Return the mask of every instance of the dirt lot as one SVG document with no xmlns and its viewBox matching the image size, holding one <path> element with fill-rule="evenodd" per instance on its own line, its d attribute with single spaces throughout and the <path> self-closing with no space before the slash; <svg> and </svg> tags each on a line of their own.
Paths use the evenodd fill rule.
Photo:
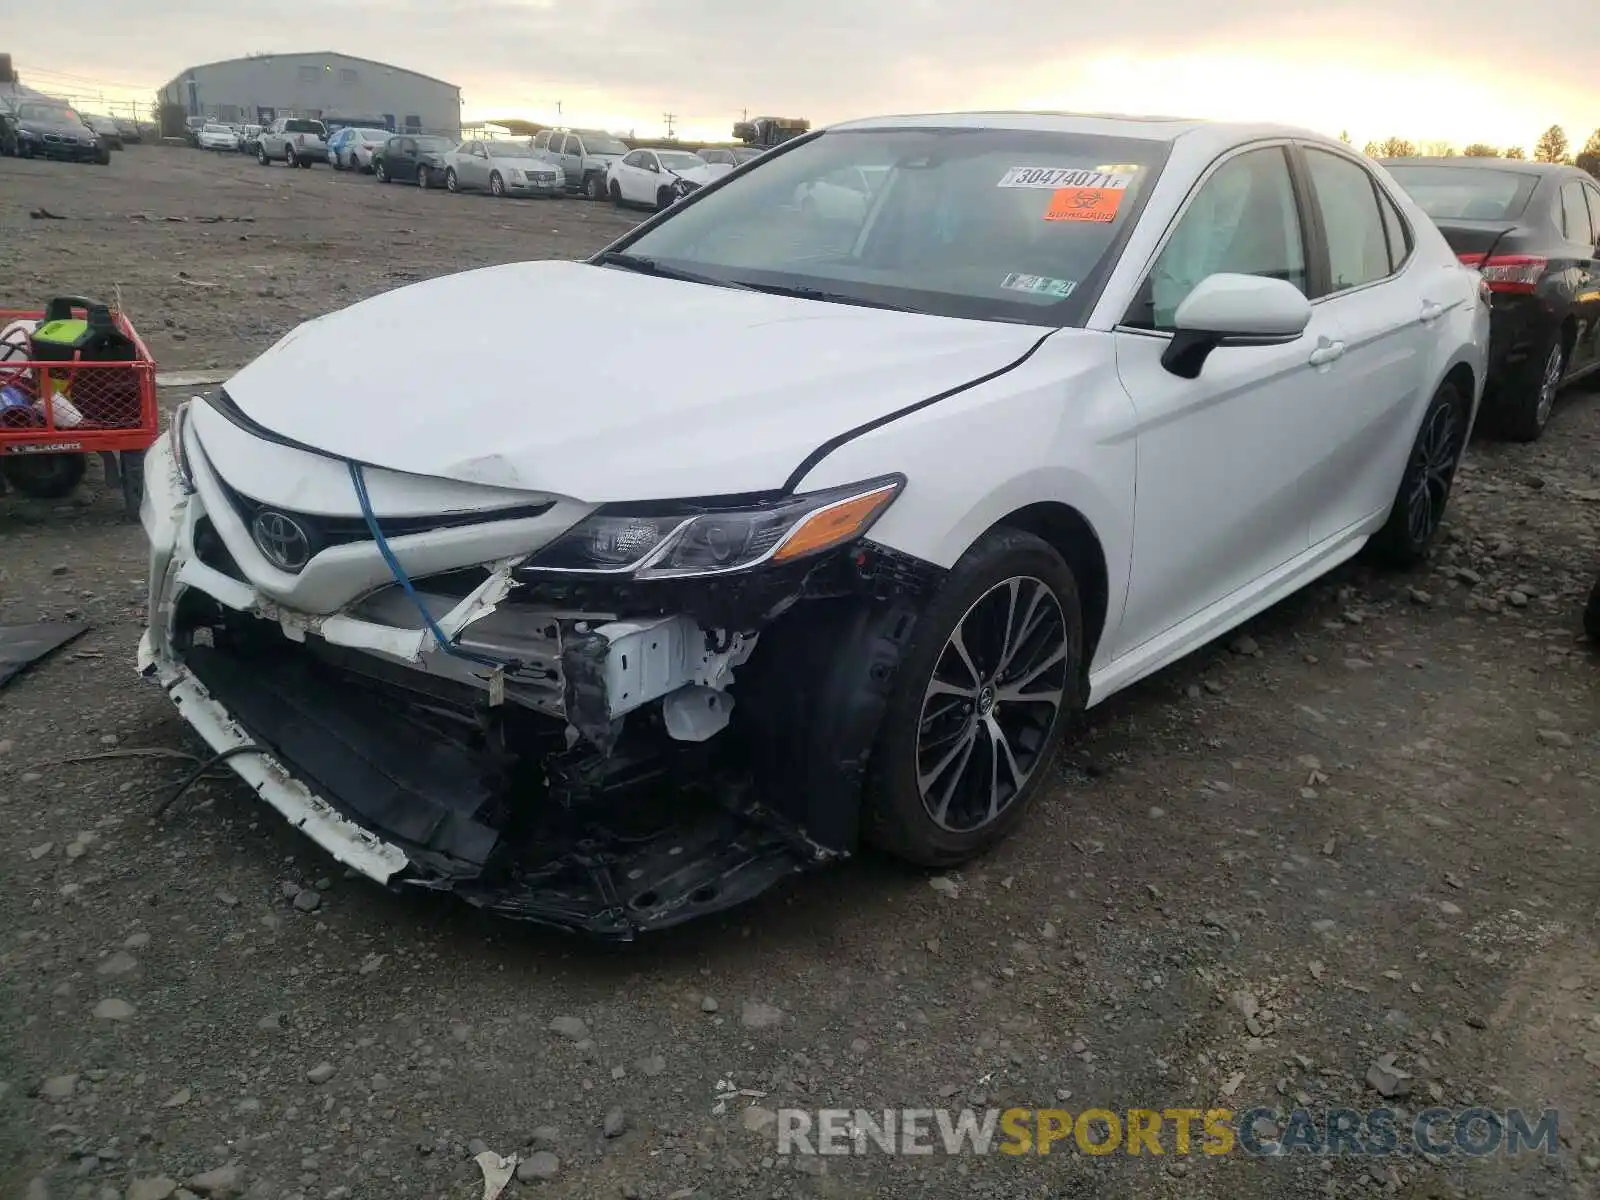
<svg viewBox="0 0 1600 1200">
<path fill-rule="evenodd" d="M 871 856 L 723 919 L 616 950 L 489 920 L 439 898 L 390 896 L 348 878 L 233 783 L 203 784 L 165 825 L 152 825 L 153 794 L 189 769 L 180 759 L 90 756 L 142 748 L 197 749 L 162 696 L 132 672 L 146 570 L 141 537 L 97 479 L 64 506 L 0 498 L 0 623 L 82 615 L 92 631 L 0 694 L 0 1196 L 165 1200 L 171 1186 L 264 1199 L 481 1196 L 476 1152 L 555 1154 L 554 1179 L 512 1182 L 507 1196 L 640 1197 L 1206 1196 L 1594 1197 L 1600 1184 L 1600 663 L 1578 638 L 1581 601 L 1600 563 L 1600 397 L 1569 394 L 1537 447 L 1473 446 L 1436 563 L 1407 577 L 1352 565 L 1217 645 L 1097 709 L 1025 830 L 985 862 L 935 881 Z M 118 288 L 166 369 L 237 366 L 302 319 L 407 281 L 478 264 L 592 252 L 627 220 L 583 201 L 503 202 L 380 186 L 370 179 L 143 146 L 98 169 L 0 160 L 0 306 Z M 1164 1157 L 1087 1154 L 1066 1140 L 1049 1156 L 777 1156 L 768 1109 L 968 1106 L 1092 1108 L 1559 1108 L 1560 1153 L 1507 1159 L 1176 1157 L 1169 1126 Z M 715 1110 L 721 1082 L 752 1092 Z M 1388 1054 L 1405 1080 L 1372 1070 Z"/>
</svg>

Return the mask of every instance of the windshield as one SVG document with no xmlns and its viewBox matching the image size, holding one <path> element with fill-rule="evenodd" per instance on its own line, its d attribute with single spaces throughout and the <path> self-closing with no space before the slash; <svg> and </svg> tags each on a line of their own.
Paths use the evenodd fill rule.
<svg viewBox="0 0 1600 1200">
<path fill-rule="evenodd" d="M 535 154 L 530 142 L 520 141 L 492 141 L 485 144 L 487 149 L 492 156 L 504 158 L 534 158 Z"/>
<path fill-rule="evenodd" d="M 706 161 L 696 154 L 681 152 L 658 152 L 657 157 L 664 168 L 675 171 L 690 170 L 706 166 Z"/>
<path fill-rule="evenodd" d="M 26 120 L 52 121 L 63 123 L 81 122 L 81 117 L 73 110 L 63 105 L 35 104 L 24 104 L 19 107 L 18 112 L 19 119 Z"/>
<path fill-rule="evenodd" d="M 455 144 L 449 140 L 441 137 L 419 137 L 414 138 L 419 152 L 445 154 L 455 148 Z"/>
<path fill-rule="evenodd" d="M 734 149 L 731 153 L 736 163 L 743 163 L 760 156 L 761 151 L 755 149 Z"/>
<path fill-rule="evenodd" d="M 1428 216 L 1435 219 L 1506 220 L 1520 215 L 1537 183 L 1537 177 L 1521 172 L 1461 167 L 1389 165 L 1388 171 Z"/>
<path fill-rule="evenodd" d="M 603 155 L 626 155 L 629 151 L 629 147 L 614 138 L 598 135 L 585 134 L 581 137 L 587 153 Z"/>
<path fill-rule="evenodd" d="M 214 134 L 227 134 L 233 132 L 230 128 L 225 126 L 213 124 L 209 124 L 203 127 L 203 132 Z"/>
<path fill-rule="evenodd" d="M 320 135 L 325 133 L 324 127 L 320 122 L 302 119 L 291 119 L 285 123 L 285 132 L 304 133 L 314 133 Z"/>
<path fill-rule="evenodd" d="M 386 130 L 371 128 L 356 130 L 355 136 L 368 143 L 380 143 L 386 141 L 391 134 Z"/>
<path fill-rule="evenodd" d="M 1112 248 L 1131 225 L 1165 159 L 1165 142 L 1073 134 L 967 128 L 834 131 L 771 156 L 625 245 L 626 252 L 722 282 L 829 293 L 829 298 L 956 316 L 1058 325 L 1081 319 L 1091 288 L 1114 262 Z"/>
</svg>

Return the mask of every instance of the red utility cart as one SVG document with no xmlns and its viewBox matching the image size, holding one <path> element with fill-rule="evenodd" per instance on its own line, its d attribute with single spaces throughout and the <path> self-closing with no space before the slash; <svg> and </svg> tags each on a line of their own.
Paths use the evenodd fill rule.
<svg viewBox="0 0 1600 1200">
<path fill-rule="evenodd" d="M 68 496 L 83 478 L 88 454 L 101 454 L 109 483 L 121 489 L 128 518 L 136 520 L 142 498 L 144 453 L 160 433 L 156 391 L 156 363 L 126 315 L 113 312 L 115 327 L 134 347 L 133 358 L 120 361 L 44 361 L 30 354 L 22 358 L 0 356 L 0 468 L 9 484 L 25 495 L 47 499 Z M 0 310 L 0 330 L 18 320 L 41 321 L 45 311 Z M 8 351 L 18 353 L 14 341 Z"/>
</svg>

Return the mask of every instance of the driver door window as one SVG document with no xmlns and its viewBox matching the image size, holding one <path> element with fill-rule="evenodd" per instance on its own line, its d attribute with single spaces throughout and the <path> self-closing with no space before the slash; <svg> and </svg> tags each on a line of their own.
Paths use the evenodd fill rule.
<svg viewBox="0 0 1600 1200">
<path fill-rule="evenodd" d="M 1196 285 L 1211 274 L 1227 272 L 1283 279 L 1305 292 L 1307 281 L 1304 242 L 1285 148 L 1277 146 L 1248 151 L 1227 161 L 1210 176 L 1193 197 L 1151 269 L 1124 323 L 1135 328 L 1173 331 L 1176 310 Z"/>
</svg>

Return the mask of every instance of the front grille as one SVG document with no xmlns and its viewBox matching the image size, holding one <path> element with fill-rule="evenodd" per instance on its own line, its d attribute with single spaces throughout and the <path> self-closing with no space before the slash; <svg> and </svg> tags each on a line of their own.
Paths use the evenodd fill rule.
<svg viewBox="0 0 1600 1200">
<path fill-rule="evenodd" d="M 306 542 L 304 560 L 295 565 L 280 564 L 268 554 L 269 560 L 292 573 L 297 573 L 322 550 L 341 545 L 371 541 L 371 534 L 363 517 L 339 517 L 306 513 L 267 504 L 238 492 L 218 477 L 218 482 L 247 529 L 254 535 L 256 517 L 264 512 L 277 514 L 293 522 L 303 532 Z M 553 507 L 553 501 L 540 504 L 524 505 L 482 512 L 379 518 L 376 523 L 385 540 L 408 535 L 506 520 L 523 519 L 543 514 Z"/>
</svg>

